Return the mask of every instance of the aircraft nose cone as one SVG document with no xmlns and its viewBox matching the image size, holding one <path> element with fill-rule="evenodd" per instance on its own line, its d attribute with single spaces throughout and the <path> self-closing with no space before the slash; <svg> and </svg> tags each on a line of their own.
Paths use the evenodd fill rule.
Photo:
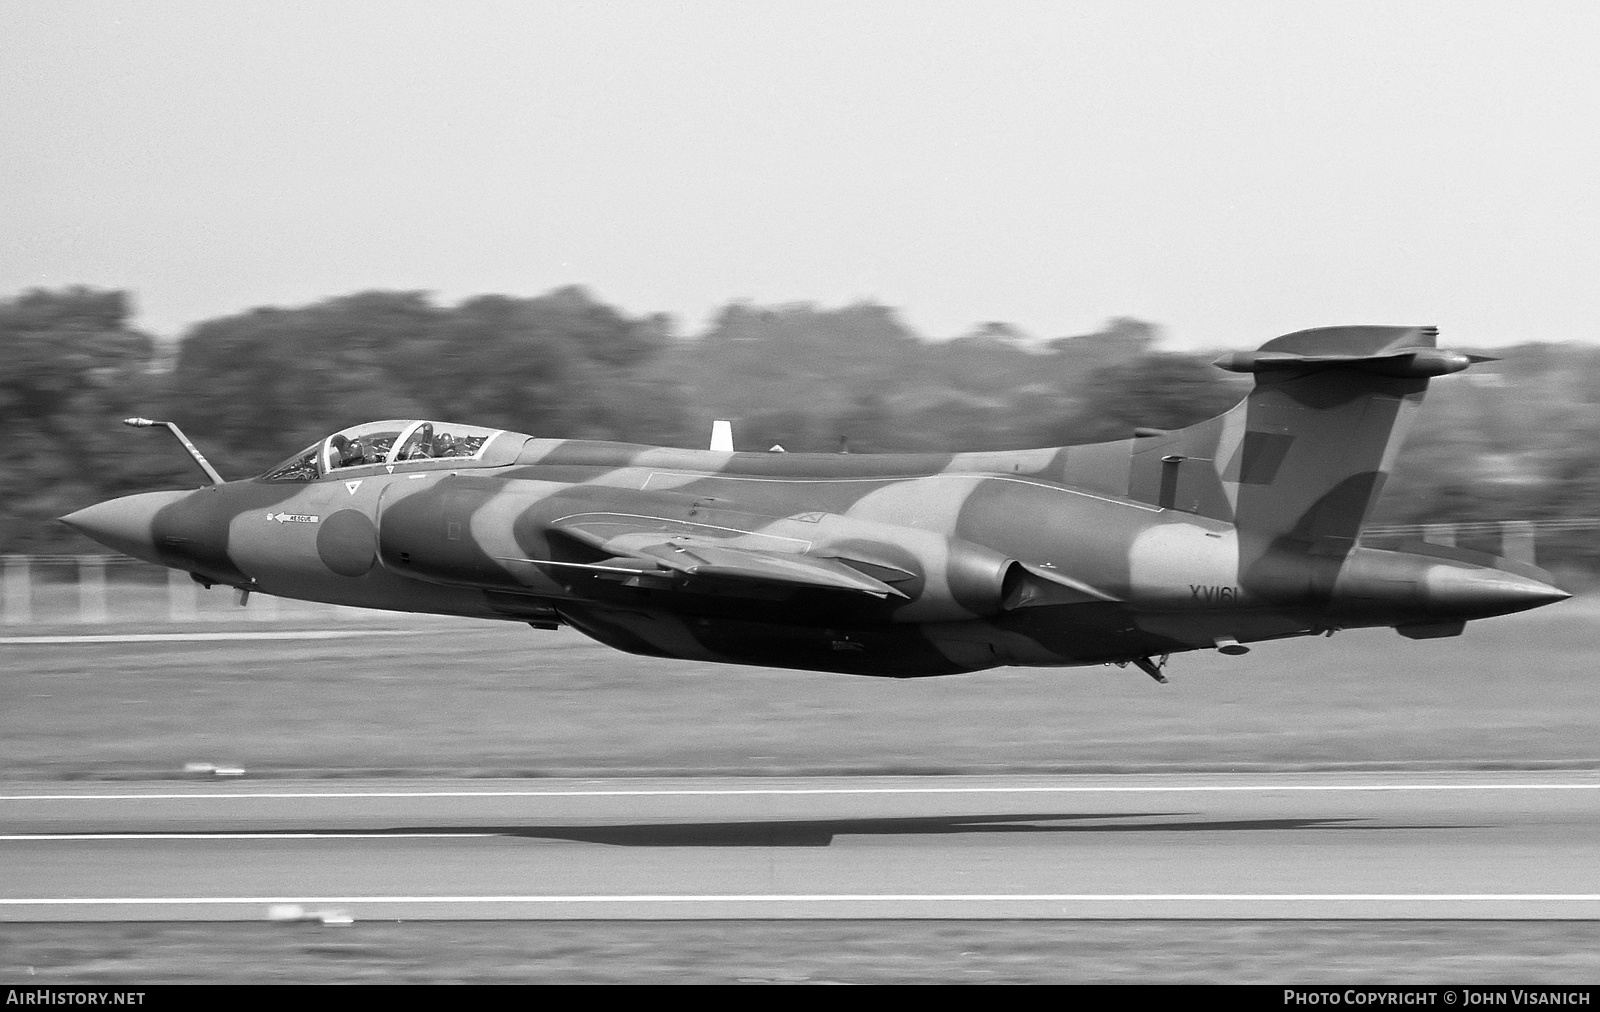
<svg viewBox="0 0 1600 1012">
<path fill-rule="evenodd" d="M 98 542 L 124 554 L 159 563 L 153 531 L 153 521 L 158 511 L 184 498 L 188 492 L 155 492 L 120 498 L 90 506 L 59 518 L 61 522 Z"/>
<path fill-rule="evenodd" d="M 1546 582 L 1498 569 L 1439 566 L 1429 571 L 1425 583 L 1427 597 L 1432 604 L 1454 613 L 1481 617 L 1523 611 L 1569 599 L 1571 594 Z"/>
</svg>

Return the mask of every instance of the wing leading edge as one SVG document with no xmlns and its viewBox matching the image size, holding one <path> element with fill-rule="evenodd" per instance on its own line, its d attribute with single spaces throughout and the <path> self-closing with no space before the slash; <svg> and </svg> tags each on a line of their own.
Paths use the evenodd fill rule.
<svg viewBox="0 0 1600 1012">
<path fill-rule="evenodd" d="M 884 599 L 909 597 L 889 583 L 869 575 L 836 558 L 824 558 L 805 554 L 806 542 L 746 532 L 730 532 L 729 538 L 686 532 L 687 524 L 664 519 L 590 514 L 553 521 L 547 529 L 610 556 L 602 561 L 578 566 L 597 571 L 652 575 L 679 574 L 685 577 L 758 582 L 785 586 L 847 591 Z M 649 567 L 629 569 L 630 562 Z M 882 563 L 873 563 L 874 569 L 883 570 Z M 755 546 L 731 541 L 755 542 Z"/>
</svg>

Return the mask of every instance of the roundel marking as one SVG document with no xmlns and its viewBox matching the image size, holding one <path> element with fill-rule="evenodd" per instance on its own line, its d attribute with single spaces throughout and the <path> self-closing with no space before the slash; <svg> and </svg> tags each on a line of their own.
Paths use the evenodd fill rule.
<svg viewBox="0 0 1600 1012">
<path fill-rule="evenodd" d="M 358 510 L 341 510 L 324 519 L 320 526 L 316 541 L 318 555 L 325 565 L 336 574 L 352 578 L 364 575 L 371 569 L 376 559 L 376 530 L 370 519 Z"/>
</svg>

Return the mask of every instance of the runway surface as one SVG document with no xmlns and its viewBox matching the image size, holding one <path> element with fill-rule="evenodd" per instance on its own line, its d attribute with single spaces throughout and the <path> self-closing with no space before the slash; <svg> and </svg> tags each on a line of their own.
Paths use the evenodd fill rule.
<svg viewBox="0 0 1600 1012">
<path fill-rule="evenodd" d="M 343 913 L 358 920 L 618 918 L 1600 918 L 1600 774 L 1579 772 L 1471 774 L 1270 774 L 1071 777 L 887 777 L 547 780 L 97 782 L 0 784 L 0 921 L 256 919 L 279 915 Z"/>
</svg>

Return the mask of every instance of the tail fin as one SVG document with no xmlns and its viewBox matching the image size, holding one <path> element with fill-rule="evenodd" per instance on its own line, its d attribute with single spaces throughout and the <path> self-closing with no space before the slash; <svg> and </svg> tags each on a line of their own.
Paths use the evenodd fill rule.
<svg viewBox="0 0 1600 1012">
<path fill-rule="evenodd" d="M 1350 326 L 1305 330 L 1277 338 L 1256 351 L 1226 355 L 1216 363 L 1222 369 L 1255 374 L 1255 387 L 1246 400 L 1225 414 L 1185 429 L 1135 440 L 1130 490 L 1140 499 L 1230 521 L 1259 548 L 1340 558 L 1348 553 L 1381 490 L 1430 377 L 1458 372 L 1484 357 L 1437 349 L 1435 327 Z"/>
</svg>

